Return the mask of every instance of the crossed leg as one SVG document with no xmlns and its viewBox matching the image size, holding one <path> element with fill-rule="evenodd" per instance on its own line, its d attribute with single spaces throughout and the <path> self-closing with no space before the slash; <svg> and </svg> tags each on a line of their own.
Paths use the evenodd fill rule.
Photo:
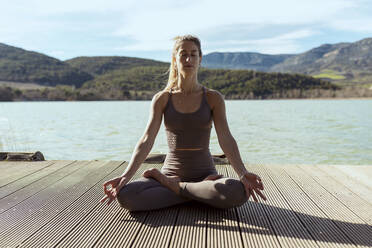
<svg viewBox="0 0 372 248">
<path fill-rule="evenodd" d="M 247 201 L 247 198 L 243 184 L 238 180 L 230 178 L 222 178 L 214 180 L 206 180 L 198 182 L 180 182 L 179 178 L 175 177 L 166 176 L 156 169 L 150 169 L 144 172 L 144 177 L 136 180 L 128 184 L 121 189 L 117 198 L 120 205 L 125 208 L 131 211 L 148 210 L 162 208 L 194 200 L 204 203 L 217 208 L 230 208 L 242 205 Z"/>
<path fill-rule="evenodd" d="M 163 208 L 175 205 L 186 202 L 191 201 L 190 199 L 184 198 L 178 195 L 171 190 L 164 186 L 159 182 L 152 178 L 148 178 L 142 177 L 129 183 L 122 188 L 117 196 L 117 200 L 120 206 L 130 211 L 141 211 L 157 209 Z"/>
</svg>

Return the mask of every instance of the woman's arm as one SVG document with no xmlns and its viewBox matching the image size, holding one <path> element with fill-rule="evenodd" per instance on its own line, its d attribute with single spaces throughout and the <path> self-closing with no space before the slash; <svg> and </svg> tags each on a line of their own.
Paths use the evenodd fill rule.
<svg viewBox="0 0 372 248">
<path fill-rule="evenodd" d="M 154 142 L 158 132 L 161 125 L 162 119 L 163 109 L 166 103 L 167 97 L 163 94 L 168 94 L 164 92 L 159 92 L 154 96 L 152 100 L 150 114 L 146 129 L 143 135 L 139 140 L 136 145 L 134 150 L 130 161 L 126 169 L 121 177 L 125 177 L 128 181 L 131 179 L 152 149 Z"/>
<path fill-rule="evenodd" d="M 246 173 L 248 173 L 241 159 L 240 153 L 237 144 L 230 131 L 229 128 L 226 117 L 225 103 L 223 97 L 219 92 L 215 91 L 211 91 L 211 106 L 213 113 L 213 119 L 219 143 L 221 148 L 225 154 L 231 164 L 238 175 L 240 177 Z"/>
<path fill-rule="evenodd" d="M 107 205 L 109 205 L 117 196 L 121 188 L 125 186 L 130 180 L 136 172 L 147 156 L 151 150 L 161 124 L 162 119 L 163 109 L 166 103 L 167 98 L 164 92 L 159 92 L 152 99 L 150 115 L 149 120 L 147 126 L 143 135 L 138 142 L 135 148 L 130 161 L 126 169 L 122 175 L 105 182 L 103 185 L 105 196 L 100 200 L 101 204 L 107 200 Z"/>
<path fill-rule="evenodd" d="M 266 201 L 266 197 L 259 191 L 263 189 L 263 185 L 259 176 L 256 175 L 247 171 L 242 161 L 238 147 L 236 142 L 231 133 L 229 129 L 228 124 L 226 117 L 226 113 L 225 104 L 223 97 L 219 92 L 215 91 L 211 91 L 210 94 L 211 103 L 211 107 L 213 112 L 213 119 L 220 146 L 223 151 L 237 174 L 244 185 L 247 192 L 248 200 L 251 195 L 257 202 L 257 196 L 256 198 L 255 193 L 261 196 Z"/>
</svg>

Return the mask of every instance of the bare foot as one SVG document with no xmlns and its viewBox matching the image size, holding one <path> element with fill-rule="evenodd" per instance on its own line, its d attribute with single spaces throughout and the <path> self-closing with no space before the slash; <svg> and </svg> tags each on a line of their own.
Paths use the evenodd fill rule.
<svg viewBox="0 0 372 248">
<path fill-rule="evenodd" d="M 168 188 L 173 191 L 177 194 L 179 194 L 180 190 L 180 181 L 179 177 L 175 176 L 167 176 L 161 173 L 158 169 L 154 168 L 152 168 L 145 171 L 144 170 L 143 176 L 147 178 L 153 178 Z"/>
</svg>

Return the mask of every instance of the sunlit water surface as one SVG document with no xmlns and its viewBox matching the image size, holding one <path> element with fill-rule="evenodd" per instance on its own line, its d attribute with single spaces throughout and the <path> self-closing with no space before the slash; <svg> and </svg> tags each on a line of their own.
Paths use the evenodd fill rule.
<svg viewBox="0 0 372 248">
<path fill-rule="evenodd" d="M 272 101 L 226 101 L 227 116 L 231 132 L 237 141 L 242 158 L 246 163 L 285 164 L 327 164 L 372 165 L 372 100 L 274 100 Z M 48 160 L 129 160 L 136 143 L 143 133 L 147 123 L 150 105 L 150 101 L 115 101 L 111 102 L 10 102 L 0 103 L 0 151 L 41 151 Z M 165 132 L 162 125 L 151 153 L 167 153 L 167 146 Z M 214 154 L 222 153 L 215 130 L 212 129 L 210 150 Z"/>
</svg>

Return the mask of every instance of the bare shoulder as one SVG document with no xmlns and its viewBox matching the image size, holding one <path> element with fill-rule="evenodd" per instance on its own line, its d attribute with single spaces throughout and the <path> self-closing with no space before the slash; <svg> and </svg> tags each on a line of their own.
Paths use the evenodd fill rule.
<svg viewBox="0 0 372 248">
<path fill-rule="evenodd" d="M 169 97 L 169 92 L 164 90 L 157 92 L 153 97 L 152 99 L 152 103 L 153 107 L 157 109 L 162 110 L 164 109 L 168 101 Z"/>
<path fill-rule="evenodd" d="M 211 108 L 212 109 L 213 109 L 217 106 L 224 102 L 224 97 L 219 91 L 212 89 L 206 88 L 206 91 L 207 101 Z"/>
</svg>

